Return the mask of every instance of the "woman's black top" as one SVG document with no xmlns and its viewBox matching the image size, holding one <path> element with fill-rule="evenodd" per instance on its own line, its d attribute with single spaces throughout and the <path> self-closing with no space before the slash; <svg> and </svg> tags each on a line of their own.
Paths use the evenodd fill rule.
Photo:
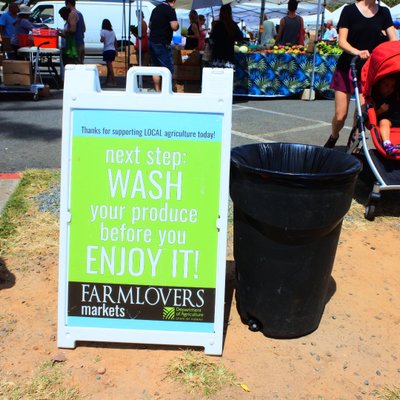
<svg viewBox="0 0 400 400">
<path fill-rule="evenodd" d="M 355 4 L 350 4 L 345 7 L 342 12 L 338 23 L 339 35 L 340 37 L 340 28 L 348 28 L 348 35 L 347 40 L 350 45 L 360 50 L 367 50 L 370 52 L 378 45 L 387 40 L 386 36 L 381 32 L 393 25 L 393 23 L 389 9 L 386 7 L 379 6 L 379 10 L 373 17 L 367 18 L 361 13 Z M 337 68 L 341 70 L 348 71 L 350 67 L 350 63 L 353 56 L 345 52 L 343 52 L 338 61 Z M 360 69 L 365 60 L 361 60 L 356 67 Z"/>
<path fill-rule="evenodd" d="M 190 37 L 188 37 L 186 38 L 185 49 L 190 50 L 192 50 L 198 48 L 198 38 Z M 187 34 L 188 35 L 194 35 L 194 33 L 192 27 L 193 24 L 191 24 L 188 29 Z"/>
<path fill-rule="evenodd" d="M 210 37 L 212 42 L 212 61 L 225 63 L 228 62 L 233 63 L 235 62 L 234 49 L 234 42 L 243 40 L 243 34 L 239 28 L 235 23 L 233 26 L 233 32 L 228 32 L 228 31 L 224 23 L 218 20 L 213 27 Z"/>
</svg>

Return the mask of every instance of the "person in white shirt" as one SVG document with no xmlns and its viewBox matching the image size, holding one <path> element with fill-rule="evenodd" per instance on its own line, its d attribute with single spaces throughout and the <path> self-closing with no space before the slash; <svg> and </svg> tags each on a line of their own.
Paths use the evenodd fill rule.
<svg viewBox="0 0 400 400">
<path fill-rule="evenodd" d="M 337 41 L 338 37 L 338 35 L 336 29 L 334 28 L 332 20 L 327 20 L 325 24 L 326 30 L 323 36 L 322 40 L 333 41 Z"/>
<path fill-rule="evenodd" d="M 275 25 L 272 21 L 268 20 L 268 18 L 267 14 L 264 14 L 263 29 L 263 31 L 261 35 L 261 44 L 264 45 L 270 44 L 271 39 L 275 39 L 276 35 L 277 34 Z"/>
<path fill-rule="evenodd" d="M 109 84 L 110 80 L 113 86 L 116 86 L 116 83 L 112 64 L 115 59 L 117 52 L 117 42 L 115 33 L 112 28 L 111 22 L 107 19 L 104 19 L 102 23 L 102 28 L 100 34 L 100 40 L 103 44 L 103 61 L 105 61 L 107 65 L 107 76 L 105 81 L 105 85 Z"/>
</svg>

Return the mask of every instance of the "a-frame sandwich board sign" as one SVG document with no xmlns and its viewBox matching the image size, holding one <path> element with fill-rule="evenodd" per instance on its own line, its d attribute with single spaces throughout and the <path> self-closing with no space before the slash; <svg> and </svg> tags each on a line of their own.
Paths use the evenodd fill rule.
<svg viewBox="0 0 400 400">
<path fill-rule="evenodd" d="M 96 66 L 68 65 L 65 71 L 62 136 L 62 156 L 58 338 L 58 347 L 74 348 L 77 341 L 96 341 L 201 346 L 207 354 L 222 354 L 229 177 L 233 71 L 229 69 L 204 69 L 201 94 L 172 93 L 170 71 L 164 68 L 146 67 L 132 68 L 128 71 L 126 90 L 101 91 Z M 143 75 L 161 75 L 163 90 L 159 93 L 142 90 L 138 83 Z"/>
</svg>

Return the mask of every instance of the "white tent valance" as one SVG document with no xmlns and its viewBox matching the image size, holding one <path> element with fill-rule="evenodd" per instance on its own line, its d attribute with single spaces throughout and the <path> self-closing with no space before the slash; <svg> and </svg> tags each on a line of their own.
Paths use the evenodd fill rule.
<svg viewBox="0 0 400 400">
<path fill-rule="evenodd" d="M 400 4 L 397 5 L 391 8 L 391 14 L 393 19 L 396 20 L 400 19 Z"/>
<path fill-rule="evenodd" d="M 232 3 L 233 19 L 237 22 L 245 21 L 243 22 L 249 26 L 258 26 L 260 21 L 260 17 L 261 3 L 257 2 L 250 2 L 246 3 Z M 265 6 L 265 13 L 267 13 L 269 18 L 277 18 L 279 19 L 283 17 L 287 14 L 287 4 L 281 4 L 267 3 Z M 318 5 L 304 2 L 301 2 L 298 7 L 297 13 L 302 16 L 306 16 L 315 15 L 318 11 Z M 207 16 L 213 15 L 218 19 L 220 7 L 209 7 L 205 8 L 201 8 L 196 10 L 198 13 Z M 183 10 L 179 10 L 179 14 L 178 18 L 184 16 Z M 190 11 L 186 10 L 187 14 Z"/>
</svg>

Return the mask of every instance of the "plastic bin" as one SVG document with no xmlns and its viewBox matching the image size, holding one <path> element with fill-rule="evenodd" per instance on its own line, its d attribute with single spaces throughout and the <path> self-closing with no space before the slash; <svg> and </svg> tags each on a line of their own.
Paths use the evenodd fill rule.
<svg viewBox="0 0 400 400">
<path fill-rule="evenodd" d="M 313 331 L 318 327 L 329 293 L 329 287 L 332 282 L 331 274 L 343 219 L 350 207 L 357 177 L 363 166 L 354 156 L 315 146 L 283 143 L 263 143 L 241 146 L 231 150 L 231 162 L 230 194 L 234 205 L 234 255 L 236 266 L 236 301 L 240 318 L 253 330 L 261 330 L 266 336 L 274 338 L 293 338 L 303 336 Z"/>
<path fill-rule="evenodd" d="M 58 48 L 58 37 L 57 30 L 53 29 L 34 28 L 33 30 L 32 28 L 32 34 L 34 45 L 34 46 L 38 46 L 41 45 L 41 48 Z M 47 44 L 42 44 L 45 43 Z"/>
<path fill-rule="evenodd" d="M 174 45 L 181 45 L 182 43 L 182 36 L 173 36 L 172 41 Z"/>
<path fill-rule="evenodd" d="M 19 48 L 24 47 L 31 47 L 33 44 L 32 36 L 29 34 L 17 34 L 18 44 Z"/>
</svg>

